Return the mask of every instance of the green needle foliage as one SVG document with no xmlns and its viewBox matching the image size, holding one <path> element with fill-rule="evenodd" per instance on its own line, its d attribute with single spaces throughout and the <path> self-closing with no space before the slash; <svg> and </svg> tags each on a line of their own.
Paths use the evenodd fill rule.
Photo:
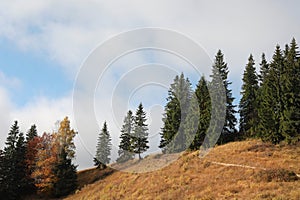
<svg viewBox="0 0 300 200">
<path fill-rule="evenodd" d="M 257 136 L 256 135 L 256 128 L 258 121 L 258 113 L 257 109 L 258 109 L 257 95 L 259 86 L 258 85 L 258 78 L 256 74 L 255 67 L 255 63 L 252 55 L 250 55 L 250 56 L 243 75 L 243 82 L 241 94 L 242 95 L 239 106 L 240 119 L 240 123 L 239 126 L 240 132 L 244 138 Z"/>
<path fill-rule="evenodd" d="M 132 142 L 133 152 L 138 154 L 140 160 L 141 158 L 141 154 L 146 151 L 149 148 L 148 143 L 148 125 L 144 122 L 146 122 L 146 113 L 144 110 L 142 103 L 140 103 L 137 109 L 134 119 L 134 123 L 133 138 Z"/>
<path fill-rule="evenodd" d="M 104 122 L 103 127 L 100 133 L 98 138 L 98 142 L 96 148 L 96 154 L 94 160 L 94 165 L 98 167 L 97 168 L 105 169 L 107 164 L 110 162 L 111 141 L 111 136 L 110 138 L 109 132 L 107 128 L 107 124 L 108 123 Z"/>
<path fill-rule="evenodd" d="M 186 149 L 186 137 L 184 129 L 184 123 L 188 112 L 191 99 L 192 90 L 191 89 L 191 84 L 188 78 L 185 79 L 183 72 L 180 76 L 176 76 L 168 92 L 167 104 L 165 107 L 165 112 L 163 118 L 164 125 L 162 129 L 161 135 L 161 139 L 160 143 L 159 148 L 161 148 L 164 153 L 171 153 L 180 152 Z"/>
<path fill-rule="evenodd" d="M 134 118 L 133 114 L 131 110 L 130 109 L 124 119 L 124 123 L 121 130 L 120 141 L 118 155 L 119 153 L 119 159 L 118 157 L 117 162 L 125 162 L 131 159 L 133 159 L 134 155 L 133 150 L 133 134 L 134 122 Z"/>
</svg>

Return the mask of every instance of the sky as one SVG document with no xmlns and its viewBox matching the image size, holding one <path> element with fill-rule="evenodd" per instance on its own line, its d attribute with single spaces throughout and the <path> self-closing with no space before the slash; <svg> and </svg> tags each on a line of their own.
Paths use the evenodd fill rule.
<svg viewBox="0 0 300 200">
<path fill-rule="evenodd" d="M 57 0 L 29 0 L 25 2 L 20 0 L 0 1 L 0 107 L 1 111 L 0 120 L 0 148 L 3 148 L 6 136 L 14 120 L 18 120 L 21 131 L 26 132 L 32 124 L 36 124 L 39 134 L 55 131 L 56 122 L 68 115 L 71 120 L 71 125 L 76 131 L 79 122 L 85 118 L 84 113 L 77 120 L 74 114 L 74 94 L 76 83 L 82 67 L 92 53 L 102 44 L 125 32 L 146 27 L 154 27 L 174 31 L 186 36 L 200 45 L 208 58 L 212 60 L 218 49 L 222 50 L 229 68 L 229 78 L 232 83 L 231 88 L 236 99 L 234 103 L 238 104 L 240 98 L 241 78 L 250 53 L 253 53 L 257 68 L 263 51 L 269 61 L 277 44 L 283 46 L 294 38 L 300 41 L 300 14 L 298 10 L 300 2 L 296 0 L 282 1 L 276 0 L 254 1 L 240 1 L 236 0 L 220 1 L 213 0 L 207 1 L 198 0 L 178 1 L 140 1 L 136 0 L 128 1 L 67 0 L 62 2 Z M 141 51 L 134 51 L 115 60 L 103 76 L 99 78 L 94 90 L 94 108 L 98 130 L 106 120 L 113 139 L 113 145 L 117 149 L 119 130 L 124 116 L 129 108 L 135 110 L 140 102 L 144 103 L 147 114 L 150 131 L 151 145 L 150 152 L 156 152 L 159 139 L 158 133 L 162 124 L 161 117 L 166 100 L 168 87 L 175 75 L 183 71 L 191 80 L 194 87 L 200 77 L 193 69 L 189 63 L 172 53 L 148 49 Z M 91 129 L 87 124 L 76 137 L 77 155 L 76 161 L 80 169 L 92 167 L 92 159 L 95 149 L 98 132 Z M 209 75 L 211 66 L 205 65 L 201 73 Z M 164 81 L 158 85 L 158 79 Z M 151 82 L 152 77 L 155 81 Z"/>
</svg>

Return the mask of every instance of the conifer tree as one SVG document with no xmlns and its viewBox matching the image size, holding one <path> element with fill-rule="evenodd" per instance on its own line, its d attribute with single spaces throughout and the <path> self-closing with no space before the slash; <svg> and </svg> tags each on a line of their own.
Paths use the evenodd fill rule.
<svg viewBox="0 0 300 200">
<path fill-rule="evenodd" d="M 279 45 L 277 45 L 271 63 L 270 62 L 268 73 L 264 80 L 260 89 L 260 102 L 258 112 L 260 121 L 259 125 L 259 129 L 261 138 L 265 141 L 269 141 L 275 144 L 280 142 L 283 138 L 282 134 L 280 130 L 280 119 L 282 115 L 283 111 L 283 92 L 281 86 L 282 81 L 283 63 L 283 57 L 282 52 Z"/>
<path fill-rule="evenodd" d="M 141 154 L 147 150 L 149 148 L 148 143 L 148 125 L 144 122 L 146 122 L 146 113 L 144 110 L 142 103 L 140 103 L 137 109 L 134 119 L 133 141 L 132 143 L 133 145 L 133 152 L 138 154 L 140 160 L 141 158 Z"/>
<path fill-rule="evenodd" d="M 182 151 L 186 149 L 186 137 L 184 131 L 184 122 L 186 118 L 188 111 L 191 98 L 192 94 L 191 89 L 191 85 L 189 79 L 185 79 L 185 78 L 182 72 L 180 76 L 176 76 L 168 92 L 167 104 L 165 107 L 165 111 L 163 119 L 164 125 L 162 129 L 161 135 L 161 139 L 159 147 L 165 153 L 178 152 Z"/>
<path fill-rule="evenodd" d="M 94 160 L 94 165 L 98 167 L 97 168 L 105 169 L 107 164 L 110 162 L 111 141 L 111 140 L 108 129 L 107 128 L 107 124 L 108 123 L 104 122 L 103 127 L 100 133 L 98 138 L 98 142 L 96 148 L 96 154 Z"/>
<path fill-rule="evenodd" d="M 0 149 L 0 196 L 6 196 L 5 185 L 5 173 L 4 169 L 5 159 L 3 150 Z"/>
<path fill-rule="evenodd" d="M 7 198 L 8 199 L 15 199 L 19 198 L 19 179 L 18 174 L 18 170 L 17 149 L 17 145 L 19 138 L 20 131 L 19 130 L 18 122 L 16 121 L 15 121 L 11 128 L 5 143 L 4 154 L 3 160 L 4 160 L 3 168 L 2 170 L 4 179 L 3 183 L 5 184 L 2 186 L 4 191 Z M 20 145 L 19 143 L 18 146 Z"/>
<path fill-rule="evenodd" d="M 231 82 L 228 81 L 228 73 L 229 73 L 227 65 L 224 61 L 224 56 L 220 49 L 216 54 L 214 64 L 212 70 L 212 76 L 211 74 L 212 81 L 210 85 L 211 91 L 216 94 L 211 95 L 219 98 L 211 100 L 215 102 L 214 104 L 215 106 L 212 110 L 212 117 L 215 116 L 214 119 L 214 126 L 210 132 L 217 129 L 216 127 L 219 127 L 222 120 L 218 117 L 224 112 L 223 110 L 225 107 L 225 123 L 223 126 L 220 137 L 218 141 L 219 144 L 223 144 L 228 142 L 234 140 L 236 136 L 236 130 L 235 126 L 237 122 L 235 115 L 236 114 L 235 105 L 233 105 L 234 97 L 232 97 L 232 92 L 229 88 Z M 224 102 L 220 99 L 224 98 L 217 93 L 222 94 L 222 87 L 226 88 L 225 89 L 225 105 L 217 105 L 218 99 L 220 102 Z M 218 85 L 221 77 L 222 86 Z"/>
<path fill-rule="evenodd" d="M 260 70 L 260 74 L 258 75 L 258 79 L 260 83 L 260 86 L 262 86 L 263 82 L 264 84 L 265 76 L 266 78 L 269 72 L 269 65 L 265 57 L 265 56 L 264 52 L 261 57 Z"/>
<path fill-rule="evenodd" d="M 202 76 L 197 85 L 196 88 L 194 95 L 192 97 L 190 105 L 188 114 L 187 115 L 184 126 L 184 131 L 186 132 L 187 140 L 187 145 L 191 150 L 195 150 L 199 149 L 203 142 L 206 135 L 206 133 L 210 123 L 211 113 L 211 103 L 210 96 L 207 83 L 204 76 Z"/>
<path fill-rule="evenodd" d="M 134 155 L 133 150 L 133 136 L 132 138 L 133 132 L 134 118 L 133 114 L 131 110 L 129 110 L 125 118 L 124 119 L 124 123 L 121 130 L 120 142 L 119 147 L 119 152 L 118 150 L 119 157 L 117 160 L 117 162 L 124 162 L 129 160 L 132 159 Z"/>
<path fill-rule="evenodd" d="M 37 133 L 36 125 L 35 124 L 31 126 L 31 127 L 28 131 L 26 135 L 26 140 L 27 142 L 33 139 L 33 138 L 38 136 Z"/>
<path fill-rule="evenodd" d="M 295 39 L 293 38 L 289 47 L 288 44 L 285 51 L 284 62 L 284 66 L 281 78 L 281 85 L 280 83 L 282 94 L 282 100 L 283 106 L 280 121 L 281 119 L 280 127 L 280 131 L 284 138 L 287 143 L 297 143 L 300 139 L 300 62 L 299 64 L 300 57 L 297 44 Z"/>
<path fill-rule="evenodd" d="M 17 187 L 18 194 L 21 195 L 28 191 L 24 190 L 28 186 L 26 174 L 26 162 L 25 164 L 26 147 L 25 138 L 22 132 L 20 132 L 18 138 L 18 140 L 16 144 L 16 152 L 15 156 L 16 164 L 16 172 L 15 170 L 16 175 L 16 179 L 18 180 L 15 184 Z"/>
<path fill-rule="evenodd" d="M 258 113 L 257 109 L 258 105 L 257 97 L 258 89 L 258 82 L 256 73 L 254 60 L 252 55 L 250 55 L 250 56 L 243 75 L 243 82 L 242 89 L 241 93 L 242 97 L 240 101 L 239 107 L 240 119 L 240 133 L 242 133 L 244 138 L 247 137 L 251 137 L 255 136 L 256 128 L 258 121 Z"/>
<path fill-rule="evenodd" d="M 54 170 L 55 175 L 57 180 L 54 185 L 54 194 L 56 197 L 60 197 L 65 196 L 73 192 L 77 187 L 77 173 L 76 169 L 77 167 L 73 164 L 72 163 L 72 159 L 68 158 L 68 154 L 64 148 L 61 148 L 61 153 L 60 151 L 58 161 L 57 163 Z"/>
</svg>

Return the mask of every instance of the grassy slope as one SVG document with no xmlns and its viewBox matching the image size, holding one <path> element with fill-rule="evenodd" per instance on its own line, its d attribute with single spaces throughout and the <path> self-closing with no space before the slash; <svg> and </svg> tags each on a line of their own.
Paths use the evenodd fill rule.
<svg viewBox="0 0 300 200">
<path fill-rule="evenodd" d="M 235 198 L 240 199 L 300 199 L 300 180 L 295 180 L 295 174 L 277 170 L 281 169 L 289 170 L 300 175 L 300 146 L 276 146 L 256 141 L 252 141 L 236 142 L 216 147 L 205 157 L 200 159 L 197 152 L 186 153 L 169 166 L 157 171 L 139 174 L 114 171 L 108 169 L 104 172 L 94 169 L 86 170 L 79 173 L 79 182 L 83 187 L 74 194 L 66 199 L 86 199 L 90 200 L 97 199 L 231 199 Z M 154 164 L 168 158 L 156 156 L 150 156 L 140 162 L 145 162 L 150 167 L 150 163 Z M 244 165 L 256 167 L 256 169 L 232 166 L 224 166 L 213 163 L 218 162 Z M 101 178 L 104 173 L 105 177 Z"/>
</svg>

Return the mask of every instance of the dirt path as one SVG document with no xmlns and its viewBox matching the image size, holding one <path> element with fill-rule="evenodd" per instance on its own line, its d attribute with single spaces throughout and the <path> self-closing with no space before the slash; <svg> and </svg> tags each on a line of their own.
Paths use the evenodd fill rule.
<svg viewBox="0 0 300 200">
<path fill-rule="evenodd" d="M 214 161 L 210 162 L 210 163 L 218 165 L 226 166 L 231 167 L 240 167 L 245 168 L 256 169 L 267 170 L 266 168 L 258 167 L 250 166 L 246 165 L 234 164 L 229 163 L 215 162 Z M 297 177 L 300 178 L 300 174 L 296 174 Z"/>
</svg>

